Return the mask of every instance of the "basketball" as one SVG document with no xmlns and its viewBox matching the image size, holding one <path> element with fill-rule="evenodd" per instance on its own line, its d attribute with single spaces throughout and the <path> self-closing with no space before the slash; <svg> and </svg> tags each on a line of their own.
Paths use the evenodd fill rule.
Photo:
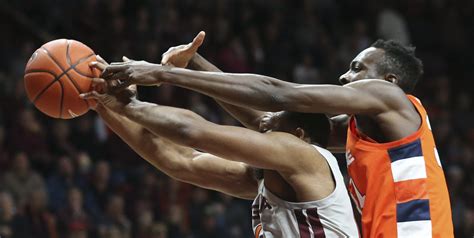
<svg viewBox="0 0 474 238">
<path fill-rule="evenodd" d="M 59 39 L 48 42 L 35 51 L 26 65 L 24 77 L 24 83 L 27 95 L 29 99 L 35 106 L 39 110 L 52 118 L 70 119 L 84 114 L 97 103 L 93 100 L 85 100 L 79 97 L 79 94 L 87 92 L 91 90 L 91 79 L 100 75 L 99 71 L 89 67 L 89 63 L 96 60 L 96 56 L 92 49 L 80 42 L 73 40 L 63 39 Z"/>
</svg>

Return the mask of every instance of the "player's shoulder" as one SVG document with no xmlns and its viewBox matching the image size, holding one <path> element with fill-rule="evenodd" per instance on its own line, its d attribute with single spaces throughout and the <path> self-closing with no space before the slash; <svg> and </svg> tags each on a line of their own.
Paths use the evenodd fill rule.
<svg viewBox="0 0 474 238">
<path fill-rule="evenodd" d="M 378 99 L 385 102 L 385 103 L 393 106 L 391 107 L 398 107 L 402 106 L 403 107 L 410 104 L 409 100 L 407 97 L 405 92 L 397 85 L 393 83 L 384 80 L 378 79 L 364 79 L 356 81 L 344 85 L 344 87 L 348 87 L 356 89 L 366 94 L 373 95 Z"/>
<path fill-rule="evenodd" d="M 315 146 L 304 140 L 290 133 L 282 132 L 274 131 L 276 132 L 269 132 L 264 134 L 269 137 L 267 138 L 272 138 L 272 142 L 281 149 L 285 151 L 284 155 L 280 154 L 282 156 L 288 157 L 287 159 L 293 167 L 302 167 L 309 168 L 313 165 L 318 163 L 317 161 L 325 162 L 324 155 L 321 154 L 319 150 L 315 148 Z M 287 155 L 291 155 L 289 158 Z M 297 163 L 293 163 L 297 161 Z M 307 166 L 312 165 L 309 167 Z"/>
</svg>

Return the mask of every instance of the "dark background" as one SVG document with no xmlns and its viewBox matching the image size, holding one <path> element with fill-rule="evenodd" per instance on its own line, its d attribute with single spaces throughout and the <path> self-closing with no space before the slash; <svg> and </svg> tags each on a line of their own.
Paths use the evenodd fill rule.
<svg viewBox="0 0 474 238">
<path fill-rule="evenodd" d="M 472 79 L 474 60 L 472 45 L 474 38 L 474 0 L 412 0 L 390 1 L 363 0 L 253 1 L 226 0 L 178 1 L 165 0 L 149 1 L 97 0 L 71 1 L 49 0 L 0 1 L 0 205 L 0 237 L 251 237 L 250 207 L 248 202 L 174 181 L 154 169 L 132 151 L 115 135 L 108 130 L 93 111 L 75 120 L 54 120 L 38 112 L 27 99 L 23 86 L 23 69 L 30 55 L 45 42 L 58 38 L 76 39 L 88 45 L 108 61 L 119 61 L 122 55 L 159 63 L 162 53 L 172 46 L 189 42 L 201 29 L 207 32 L 205 43 L 199 52 L 223 70 L 230 72 L 255 72 L 299 83 L 337 83 L 338 76 L 346 71 L 352 58 L 378 38 L 393 39 L 417 46 L 417 55 L 424 61 L 425 73 L 415 92 L 428 111 L 450 191 L 456 237 L 471 237 L 474 233 L 474 133 L 473 86 Z M 217 123 L 238 125 L 209 98 L 176 87 L 164 86 L 159 88 L 140 88 L 140 95 L 143 100 L 188 108 Z"/>
</svg>

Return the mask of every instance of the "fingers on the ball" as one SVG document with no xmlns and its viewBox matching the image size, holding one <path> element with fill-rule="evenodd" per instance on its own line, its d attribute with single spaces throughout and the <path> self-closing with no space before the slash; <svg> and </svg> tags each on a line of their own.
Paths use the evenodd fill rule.
<svg viewBox="0 0 474 238">
<path fill-rule="evenodd" d="M 109 89 L 107 93 L 110 94 L 115 95 L 121 92 L 126 89 L 130 85 L 128 84 L 120 84 L 114 87 L 109 87 Z"/>
<path fill-rule="evenodd" d="M 92 79 L 92 84 L 93 86 L 103 84 L 107 82 L 103 79 L 101 78 L 92 78 L 91 81 Z"/>
<path fill-rule="evenodd" d="M 127 67 L 126 65 L 114 65 L 114 63 L 112 63 L 112 64 L 108 66 L 103 70 L 102 75 L 103 78 L 108 79 L 110 78 L 111 79 L 117 78 L 115 74 L 118 72 L 124 71 Z"/>
<path fill-rule="evenodd" d="M 108 64 L 100 55 L 96 55 L 97 62 L 102 63 L 102 64 L 107 66 Z"/>
<path fill-rule="evenodd" d="M 97 61 L 94 61 L 90 63 L 90 66 L 98 69 L 101 71 L 105 71 L 104 70 L 107 66 L 107 65 L 101 62 Z"/>
<path fill-rule="evenodd" d="M 89 92 L 80 94 L 80 97 L 83 99 L 100 99 L 103 95 L 98 93 L 97 91 L 93 91 Z"/>
</svg>

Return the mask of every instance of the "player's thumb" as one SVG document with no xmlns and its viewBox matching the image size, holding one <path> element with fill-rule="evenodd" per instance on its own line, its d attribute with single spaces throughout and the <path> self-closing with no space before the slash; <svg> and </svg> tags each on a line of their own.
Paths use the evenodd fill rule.
<svg viewBox="0 0 474 238">
<path fill-rule="evenodd" d="M 205 33 L 204 31 L 200 31 L 196 37 L 194 38 L 192 43 L 191 44 L 191 49 L 195 51 L 197 51 L 197 50 L 203 43 L 205 37 Z"/>
</svg>

